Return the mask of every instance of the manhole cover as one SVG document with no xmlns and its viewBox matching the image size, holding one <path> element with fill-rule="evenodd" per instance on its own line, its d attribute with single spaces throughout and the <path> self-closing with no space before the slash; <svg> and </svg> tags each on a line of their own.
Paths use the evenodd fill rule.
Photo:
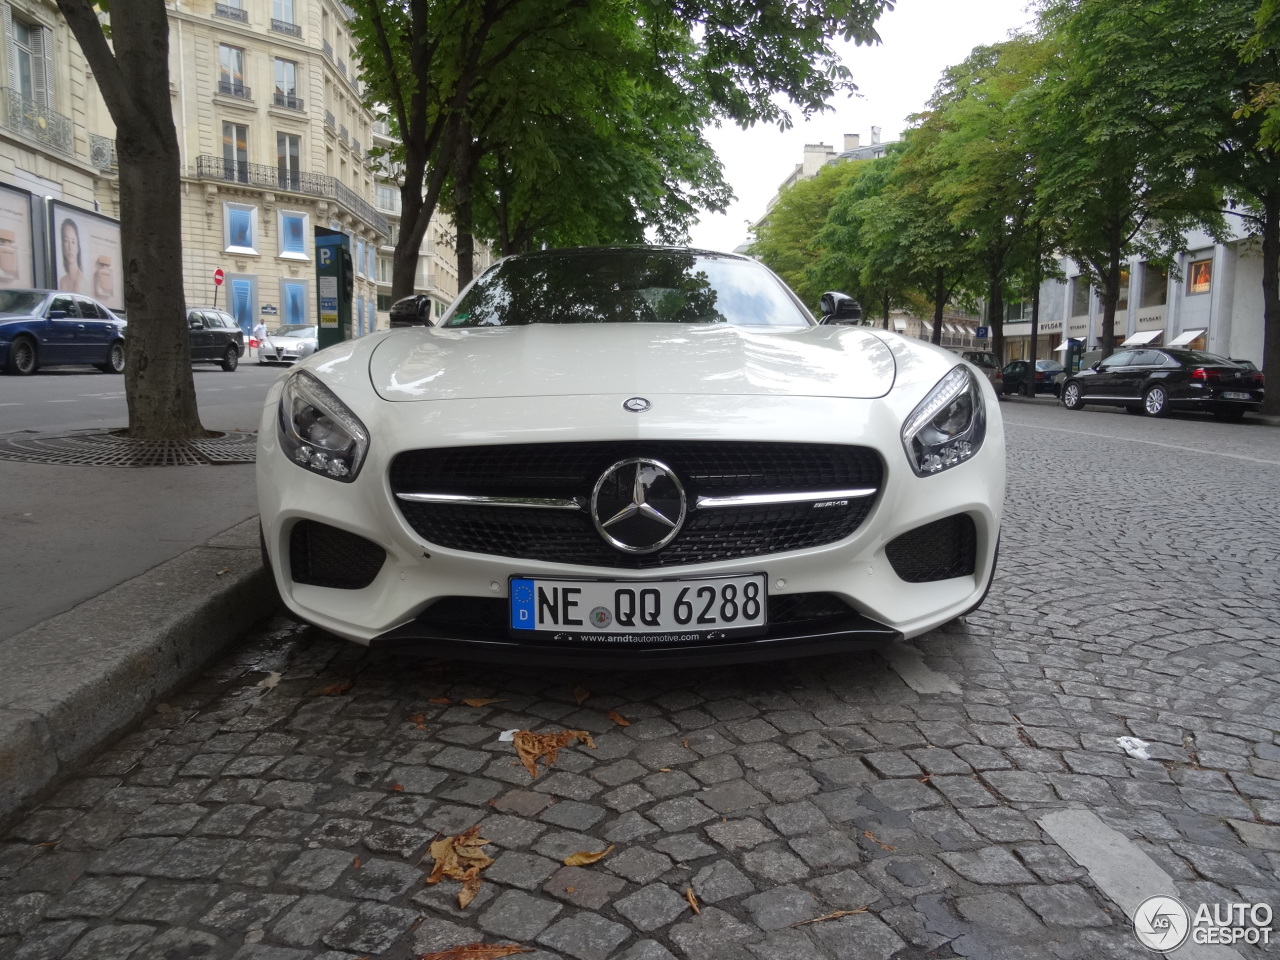
<svg viewBox="0 0 1280 960">
<path fill-rule="evenodd" d="M 58 435 L 22 434 L 0 437 L 0 460 L 56 464 L 135 467 L 242 464 L 255 462 L 256 434 L 230 433 L 222 436 L 195 440 L 153 441 L 132 439 L 104 430 L 100 431 L 81 431 Z"/>
</svg>

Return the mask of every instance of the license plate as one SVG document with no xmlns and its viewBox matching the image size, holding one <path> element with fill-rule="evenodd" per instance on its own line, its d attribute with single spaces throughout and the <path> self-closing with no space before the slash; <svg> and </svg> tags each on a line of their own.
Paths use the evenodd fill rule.
<svg viewBox="0 0 1280 960">
<path fill-rule="evenodd" d="M 1237 400 L 1251 400 L 1252 398 L 1251 394 L 1243 392 L 1224 391 L 1222 397 L 1226 399 Z"/>
<path fill-rule="evenodd" d="M 767 623 L 766 575 L 760 574 L 708 578 L 646 581 L 568 580 L 511 577 L 509 583 L 511 634 L 526 639 L 539 639 L 632 642 L 686 642 L 763 633 Z"/>
</svg>

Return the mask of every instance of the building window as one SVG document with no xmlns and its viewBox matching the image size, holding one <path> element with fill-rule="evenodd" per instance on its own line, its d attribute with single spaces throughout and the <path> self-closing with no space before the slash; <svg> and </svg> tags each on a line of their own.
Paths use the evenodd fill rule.
<svg viewBox="0 0 1280 960">
<path fill-rule="evenodd" d="M 376 309 L 379 311 L 385 312 L 390 310 L 392 299 L 390 295 L 378 294 L 376 298 Z"/>
<path fill-rule="evenodd" d="M 1090 286 L 1087 276 L 1077 276 L 1071 279 L 1071 293 L 1072 299 L 1071 316 L 1082 316 L 1089 314 L 1089 304 L 1088 300 Z"/>
<path fill-rule="evenodd" d="M 245 98 L 250 98 L 249 89 L 246 84 L 245 65 L 245 53 L 243 49 L 225 44 L 219 44 L 219 64 L 220 68 L 219 85 L 219 93 Z"/>
<path fill-rule="evenodd" d="M 375 266 L 376 260 L 375 245 L 372 240 L 366 247 L 366 276 L 372 280 L 375 275 Z"/>
<path fill-rule="evenodd" d="M 309 216 L 306 212 L 282 210 L 279 213 L 279 256 L 283 258 L 303 260 L 310 260 L 307 250 L 307 239 L 309 231 Z"/>
<path fill-rule="evenodd" d="M 248 337 L 254 325 L 257 312 L 257 277 L 250 275 L 230 275 L 227 280 L 228 290 L 228 299 L 230 310 L 244 334 Z"/>
<path fill-rule="evenodd" d="M 300 136 L 284 133 L 277 133 L 277 163 L 279 180 L 281 188 L 296 191 L 300 190 Z"/>
<path fill-rule="evenodd" d="M 274 97 L 273 101 L 275 105 L 298 110 L 302 109 L 302 101 L 298 98 L 297 79 L 297 64 L 293 61 L 277 58 L 274 62 Z"/>
<path fill-rule="evenodd" d="M 1188 269 L 1187 294 L 1194 295 L 1208 293 L 1211 287 L 1213 262 L 1210 258 L 1191 262 Z"/>
<path fill-rule="evenodd" d="M 224 247 L 227 252 L 252 254 L 257 255 L 257 206 L 226 202 L 224 206 Z"/>
<path fill-rule="evenodd" d="M 280 283 L 281 319 L 282 324 L 299 325 L 304 325 L 310 322 L 308 314 L 308 282 L 302 281 L 281 279 Z"/>
<path fill-rule="evenodd" d="M 272 5 L 272 16 L 276 20 L 291 24 L 296 22 L 295 17 L 295 9 L 294 0 L 273 0 Z"/>
<path fill-rule="evenodd" d="M 400 210 L 399 203 L 400 199 L 399 192 L 394 186 L 383 184 L 378 184 L 375 189 L 375 202 L 379 209 L 389 212 L 398 214 Z"/>
<path fill-rule="evenodd" d="M 1166 269 L 1157 266 L 1145 261 L 1142 265 L 1142 297 L 1141 304 L 1142 308 L 1162 306 L 1167 303 L 1168 273 Z"/>
<path fill-rule="evenodd" d="M 223 122 L 223 150 L 224 168 L 223 179 L 248 183 L 247 125 Z"/>
<path fill-rule="evenodd" d="M 354 311 L 355 326 L 356 328 L 353 332 L 355 336 L 359 337 L 365 335 L 365 319 L 364 300 L 363 296 L 359 296 L 356 300 Z"/>
<path fill-rule="evenodd" d="M 378 257 L 376 279 L 379 284 L 390 284 L 391 282 L 393 264 L 391 258 Z M 381 306 L 378 309 L 388 309 Z"/>
<path fill-rule="evenodd" d="M 363 238 L 355 240 L 353 265 L 356 275 L 360 277 L 365 277 L 365 250 Z"/>
<path fill-rule="evenodd" d="M 1116 310 L 1127 310 L 1130 287 L 1130 272 L 1128 268 L 1122 268 L 1120 272 L 1120 287 Z"/>
<path fill-rule="evenodd" d="M 1029 320 L 1031 315 L 1031 304 L 1026 301 L 1019 301 L 1008 305 L 1006 311 L 1006 322 L 1017 322 Z"/>
</svg>

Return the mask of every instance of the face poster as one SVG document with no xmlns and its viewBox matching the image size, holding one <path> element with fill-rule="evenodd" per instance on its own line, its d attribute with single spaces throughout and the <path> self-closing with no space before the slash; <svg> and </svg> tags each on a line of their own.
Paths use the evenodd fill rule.
<svg viewBox="0 0 1280 960">
<path fill-rule="evenodd" d="M 114 310 L 123 310 L 123 264 L 119 224 L 115 220 L 55 201 L 50 204 L 50 235 L 52 242 L 57 289 L 90 296 Z"/>
<path fill-rule="evenodd" d="M 26 191 L 0 186 L 0 289 L 15 288 L 29 288 L 35 286 L 33 274 L 33 250 L 31 208 L 31 197 Z"/>
</svg>

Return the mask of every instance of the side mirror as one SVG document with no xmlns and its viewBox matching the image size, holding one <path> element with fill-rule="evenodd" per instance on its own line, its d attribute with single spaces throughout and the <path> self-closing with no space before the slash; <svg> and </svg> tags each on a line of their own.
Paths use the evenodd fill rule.
<svg viewBox="0 0 1280 960">
<path fill-rule="evenodd" d="M 1090 365 L 1090 369 L 1095 372 L 1099 371 L 1101 365 L 1101 361 L 1095 361 Z"/>
<path fill-rule="evenodd" d="M 190 321 L 190 330 L 200 330 L 204 329 L 204 324 L 199 321 Z"/>
<path fill-rule="evenodd" d="M 846 294 L 834 291 L 822 294 L 820 301 L 821 323 L 826 324 L 853 324 L 860 323 L 862 319 L 862 309 L 858 302 Z"/>
<path fill-rule="evenodd" d="M 51 309 L 48 314 L 48 319 L 54 320 L 65 319 L 67 315 L 66 311 L 61 309 Z"/>
<path fill-rule="evenodd" d="M 431 318 L 432 302 L 429 296 L 422 294 L 416 294 L 401 299 L 392 304 L 390 311 L 390 324 L 391 328 L 429 325 Z"/>
</svg>

